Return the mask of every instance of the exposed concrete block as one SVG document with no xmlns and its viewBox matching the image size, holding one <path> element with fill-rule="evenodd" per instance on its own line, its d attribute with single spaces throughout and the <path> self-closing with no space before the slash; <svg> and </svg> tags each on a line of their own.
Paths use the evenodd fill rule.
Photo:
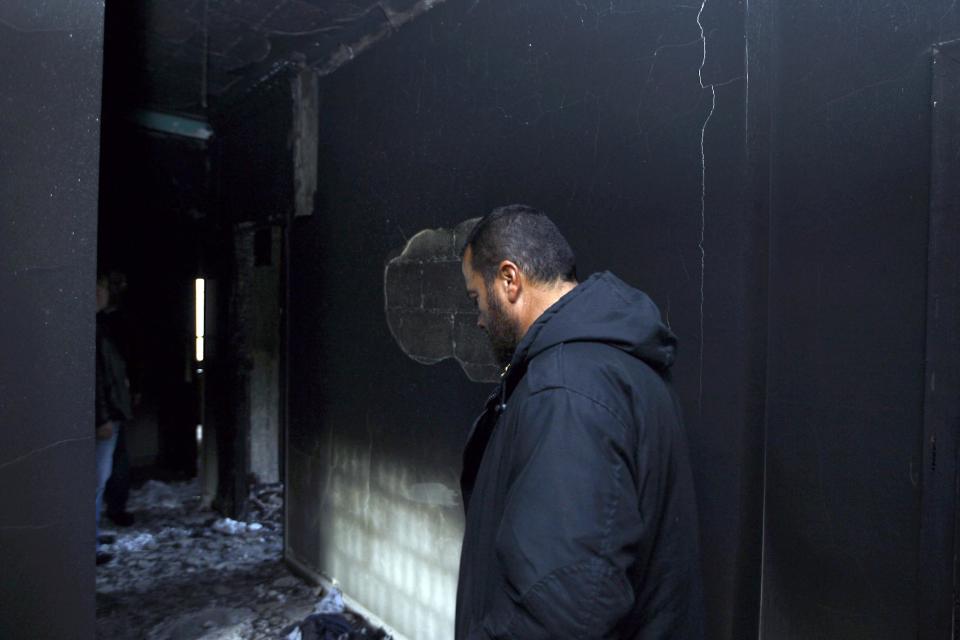
<svg viewBox="0 0 960 640">
<path fill-rule="evenodd" d="M 453 244 L 453 234 L 451 230 L 445 229 L 424 229 L 413 236 L 408 242 L 401 255 L 404 261 L 417 262 L 450 262 L 458 259 Z"/>
<path fill-rule="evenodd" d="M 464 290 L 459 255 L 460 246 L 477 218 L 462 222 L 454 229 L 429 229 L 421 231 L 412 237 L 401 252 L 387 263 L 384 275 L 385 310 L 389 328 L 401 349 L 415 361 L 425 364 L 433 364 L 447 358 L 455 358 L 470 379 L 479 382 L 493 382 L 498 380 L 498 369 L 485 333 L 476 326 L 477 315 Z"/>
<path fill-rule="evenodd" d="M 451 265 L 450 261 L 426 263 L 422 264 L 422 280 L 423 306 L 427 309 L 439 309 L 463 312 L 473 312 L 474 308 L 465 290 L 459 259 Z"/>
<path fill-rule="evenodd" d="M 463 363 L 470 363 L 480 366 L 487 366 L 491 368 L 489 375 L 484 376 L 483 380 L 497 380 L 499 375 L 499 369 L 492 356 L 488 339 L 485 333 L 476 326 L 477 314 L 473 313 L 459 313 L 455 315 L 453 332 L 454 338 L 454 358 Z"/>
<path fill-rule="evenodd" d="M 422 262 L 399 262 L 389 268 L 385 277 L 385 286 L 390 292 L 387 301 L 388 309 L 418 309 L 423 308 L 423 297 L 421 285 L 423 279 L 421 274 Z"/>
<path fill-rule="evenodd" d="M 462 222 L 455 227 L 453 231 L 453 251 L 458 259 L 461 249 L 462 249 L 467 237 L 474 227 L 481 218 L 472 218 Z"/>
<path fill-rule="evenodd" d="M 417 309 L 411 310 L 388 310 L 388 321 L 394 329 L 395 335 L 403 335 L 401 346 L 410 357 L 423 364 L 434 364 L 452 355 L 453 329 L 453 315 L 448 313 L 439 313 Z"/>
</svg>

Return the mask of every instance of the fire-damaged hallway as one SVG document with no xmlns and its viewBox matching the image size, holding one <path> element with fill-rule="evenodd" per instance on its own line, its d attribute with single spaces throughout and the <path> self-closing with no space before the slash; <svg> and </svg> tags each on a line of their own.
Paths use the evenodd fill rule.
<svg viewBox="0 0 960 640">
<path fill-rule="evenodd" d="M 114 561 L 97 568 L 97 608 L 96 637 L 105 639 L 148 638 L 152 640 L 195 638 L 230 640 L 289 638 L 312 614 L 341 614 L 355 633 L 351 637 L 375 640 L 390 636 L 355 612 L 345 611 L 339 592 L 315 587 L 289 571 L 282 561 L 282 486 L 277 484 L 257 485 L 251 489 L 249 522 L 243 523 L 222 516 L 202 506 L 199 486 L 195 481 L 167 483 L 151 479 L 134 491 L 129 506 L 137 521 L 129 527 L 116 530 L 103 548 L 115 556 Z M 301 634 L 301 640 L 313 636 Z"/>
<path fill-rule="evenodd" d="M 0 339 L 0 638 L 310 638 L 304 619 L 337 611 L 337 587 L 357 637 L 452 639 L 464 518 L 460 480 L 464 441 L 499 372 L 461 274 L 460 249 L 475 220 L 500 205 L 524 202 L 546 211 L 573 245 L 581 277 L 606 269 L 651 296 L 680 345 L 672 376 L 689 440 L 697 499 L 707 632 L 711 640 L 955 638 L 956 601 L 957 436 L 960 408 L 960 9 L 955 0 L 850 2 L 599 0 L 173 0 L 163 2 L 49 3 L 0 1 L 0 298 L 6 306 Z M 132 417 L 123 421 L 111 470 L 131 486 L 125 513 L 107 495 L 99 566 L 95 564 L 95 437 L 100 282 L 113 297 L 104 308 L 126 368 Z"/>
</svg>

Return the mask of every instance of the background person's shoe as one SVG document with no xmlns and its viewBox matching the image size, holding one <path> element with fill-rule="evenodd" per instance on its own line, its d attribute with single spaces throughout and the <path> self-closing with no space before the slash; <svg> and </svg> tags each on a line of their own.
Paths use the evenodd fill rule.
<svg viewBox="0 0 960 640">
<path fill-rule="evenodd" d="M 112 513 L 108 512 L 107 515 L 113 523 L 120 527 L 128 527 L 135 523 L 135 517 L 131 512 L 127 511 Z"/>
</svg>

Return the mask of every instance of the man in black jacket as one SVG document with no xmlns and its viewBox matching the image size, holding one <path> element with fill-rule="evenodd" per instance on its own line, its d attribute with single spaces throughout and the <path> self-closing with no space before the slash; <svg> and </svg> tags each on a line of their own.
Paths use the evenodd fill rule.
<svg viewBox="0 0 960 640">
<path fill-rule="evenodd" d="M 677 344 L 650 298 L 606 272 L 577 283 L 573 251 L 547 216 L 529 207 L 514 205 L 497 209 L 478 223 L 464 243 L 462 269 L 467 291 L 479 311 L 478 325 L 486 330 L 504 369 L 501 383 L 474 424 L 465 449 L 462 482 L 466 519 L 457 598 L 456 640 L 502 639 L 531 640 L 562 638 L 701 639 L 704 634 L 696 509 L 685 435 L 668 374 Z"/>
</svg>

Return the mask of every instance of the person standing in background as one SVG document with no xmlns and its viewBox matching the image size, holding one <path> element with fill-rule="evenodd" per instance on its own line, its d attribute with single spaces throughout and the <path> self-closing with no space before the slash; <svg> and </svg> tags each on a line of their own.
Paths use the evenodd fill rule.
<svg viewBox="0 0 960 640">
<path fill-rule="evenodd" d="M 129 320 L 122 302 L 127 286 L 126 276 L 122 272 L 111 271 L 107 277 L 108 290 L 110 302 L 98 315 L 102 331 L 113 341 L 127 366 L 127 378 L 134 410 L 139 402 L 139 393 L 137 393 L 137 377 L 132 369 L 136 362 L 131 360 L 131 340 Z M 135 521 L 135 517 L 126 509 L 130 488 L 130 464 L 126 441 L 127 437 L 127 428 L 119 430 L 113 455 L 112 471 L 104 490 L 103 500 L 107 517 L 118 527 L 130 527 Z"/>
<path fill-rule="evenodd" d="M 132 419 L 132 410 L 127 373 L 127 366 L 116 337 L 112 333 L 105 314 L 111 303 L 111 296 L 120 293 L 120 283 L 116 278 L 111 289 L 111 276 L 103 275 L 97 279 L 96 298 L 97 308 L 95 374 L 95 429 L 96 497 L 97 565 L 111 561 L 111 556 L 100 551 L 100 521 L 104 489 L 113 469 L 113 455 L 123 422 Z"/>
</svg>

